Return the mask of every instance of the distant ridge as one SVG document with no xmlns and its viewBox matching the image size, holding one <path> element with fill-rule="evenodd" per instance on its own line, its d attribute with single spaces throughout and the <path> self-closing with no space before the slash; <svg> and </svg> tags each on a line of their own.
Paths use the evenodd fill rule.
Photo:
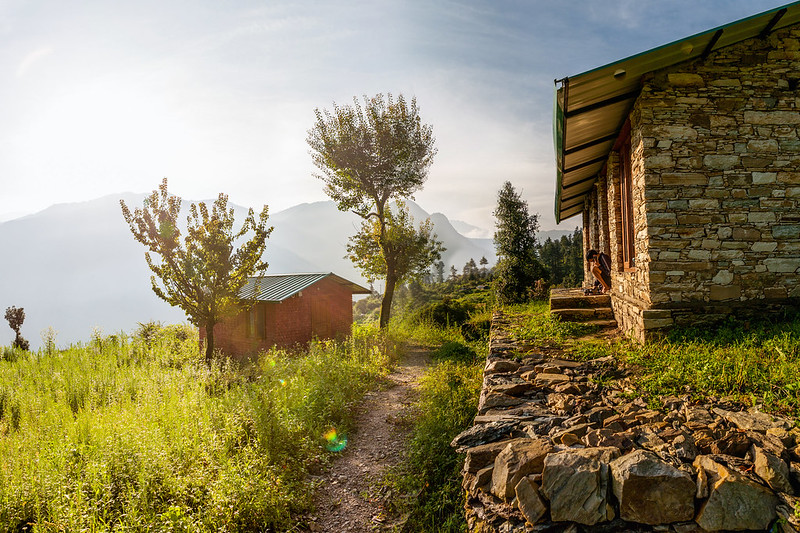
<svg viewBox="0 0 800 533">
<path fill-rule="evenodd" d="M 53 205 L 37 213 L 0 223 L 0 249 L 4 252 L 0 264 L 0 311 L 10 306 L 24 307 L 26 316 L 21 333 L 37 348 L 41 343 L 40 332 L 50 326 L 58 330 L 57 345 L 89 340 L 95 326 L 107 334 L 119 331 L 133 332 L 139 322 L 154 320 L 170 323 L 186 321 L 183 312 L 158 299 L 150 289 L 150 272 L 144 260 L 144 248 L 134 240 L 121 214 L 119 201 L 122 197 L 131 208 L 141 207 L 145 194 L 122 193 L 84 202 Z M 358 283 L 366 283 L 350 261 L 345 258 L 347 239 L 359 228 L 360 220 L 355 214 L 339 211 L 331 200 L 302 204 L 271 214 L 269 222 L 275 228 L 268 241 L 265 257 L 269 263 L 268 273 L 310 272 L 332 272 Z M 415 221 L 430 217 L 437 235 L 447 249 L 443 256 L 447 271 L 452 264 L 460 271 L 470 258 L 478 262 L 484 255 L 492 266 L 496 262 L 491 239 L 470 239 L 457 231 L 444 214 L 437 213 L 430 215 L 415 203 L 408 201 L 408 206 Z M 11 345 L 14 333 L 2 323 L 0 327 L 0 345 Z M 243 220 L 247 208 L 234 205 L 237 220 Z M 182 219 L 188 214 L 188 209 L 182 209 Z"/>
</svg>

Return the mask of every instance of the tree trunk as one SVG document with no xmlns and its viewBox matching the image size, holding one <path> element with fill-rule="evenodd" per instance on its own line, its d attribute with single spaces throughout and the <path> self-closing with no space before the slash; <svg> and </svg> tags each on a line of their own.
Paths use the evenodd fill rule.
<svg viewBox="0 0 800 533">
<path fill-rule="evenodd" d="M 214 329 L 215 323 L 211 322 L 207 322 L 206 327 L 206 348 L 205 357 L 207 364 L 211 365 L 210 364 L 213 358 L 214 348 Z"/>
<path fill-rule="evenodd" d="M 390 317 L 392 300 L 397 280 L 396 276 L 392 274 L 387 274 L 385 290 L 382 301 L 381 306 L 380 319 L 379 324 L 381 329 L 387 328 Z"/>
</svg>

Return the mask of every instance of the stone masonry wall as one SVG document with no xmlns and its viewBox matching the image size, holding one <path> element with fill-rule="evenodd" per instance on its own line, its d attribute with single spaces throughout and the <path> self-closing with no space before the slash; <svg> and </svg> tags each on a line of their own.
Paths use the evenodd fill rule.
<svg viewBox="0 0 800 533">
<path fill-rule="evenodd" d="M 707 59 L 688 62 L 648 75 L 631 114 L 631 135 L 636 272 L 624 272 L 615 267 L 613 301 L 616 317 L 622 328 L 642 339 L 648 332 L 673 325 L 717 320 L 727 315 L 797 306 L 800 296 L 800 67 L 800 24 L 771 34 L 766 39 L 756 38 L 715 51 Z M 608 168 L 609 243 L 612 253 L 619 244 L 618 213 L 611 212 L 618 202 L 619 169 L 611 157 Z M 619 263 L 618 253 L 611 254 Z"/>
</svg>

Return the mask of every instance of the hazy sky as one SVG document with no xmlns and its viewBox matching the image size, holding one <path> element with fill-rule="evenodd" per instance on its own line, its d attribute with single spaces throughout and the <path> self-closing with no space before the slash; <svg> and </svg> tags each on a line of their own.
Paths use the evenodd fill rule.
<svg viewBox="0 0 800 533">
<path fill-rule="evenodd" d="M 389 92 L 417 97 L 423 120 L 433 126 L 439 151 L 424 190 L 415 196 L 421 207 L 492 231 L 496 191 L 509 179 L 539 215 L 542 229 L 554 229 L 554 153 L 552 141 L 553 79 L 579 73 L 659 45 L 784 4 L 766 0 L 506 0 L 460 1 L 436 0 L 310 1 L 299 0 L 229 1 L 186 0 L 82 1 L 1 0 L 0 5 L 0 220 L 40 210 L 54 203 L 86 200 L 124 191 L 149 192 L 168 176 L 171 191 L 188 199 L 210 198 L 225 191 L 233 202 L 247 206 L 269 205 L 273 213 L 299 203 L 328 199 L 314 173 L 305 139 L 314 119 L 313 108 L 351 102 L 354 96 Z M 576 217 L 561 224 L 566 230 L 578 224 Z"/>
</svg>

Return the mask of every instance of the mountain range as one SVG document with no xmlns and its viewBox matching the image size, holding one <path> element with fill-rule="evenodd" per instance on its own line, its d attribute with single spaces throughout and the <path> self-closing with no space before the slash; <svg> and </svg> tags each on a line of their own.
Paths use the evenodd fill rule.
<svg viewBox="0 0 800 533">
<path fill-rule="evenodd" d="M 145 262 L 143 246 L 134 240 L 121 214 L 119 200 L 123 199 L 131 209 L 141 207 L 145 194 L 124 193 L 79 203 L 57 204 L 38 213 L 0 223 L 0 310 L 13 306 L 25 308 L 26 318 L 20 333 L 36 348 L 41 344 L 40 333 L 51 326 L 57 331 L 56 343 L 60 346 L 88 339 L 96 327 L 106 334 L 122 331 L 132 332 L 139 323 L 154 320 L 170 324 L 187 320 L 181 309 L 171 307 L 155 296 L 150 287 L 150 272 Z M 268 241 L 265 257 L 269 264 L 268 273 L 311 272 L 332 272 L 358 283 L 367 283 L 345 255 L 348 238 L 360 225 L 360 220 L 355 214 L 339 211 L 332 200 L 298 205 L 270 215 L 269 223 L 274 229 Z M 467 261 L 486 257 L 491 267 L 496 261 L 491 239 L 468 238 L 457 231 L 445 215 L 438 213 L 429 214 L 410 200 L 407 204 L 415 221 L 431 218 L 437 237 L 447 249 L 442 256 L 447 271 L 452 264 L 460 271 Z M 13 339 L 13 331 L 0 327 L 0 345 L 9 345 Z M 247 209 L 234 205 L 237 220 L 242 220 Z M 183 208 L 180 216 L 188 215 L 188 208 Z"/>
</svg>

